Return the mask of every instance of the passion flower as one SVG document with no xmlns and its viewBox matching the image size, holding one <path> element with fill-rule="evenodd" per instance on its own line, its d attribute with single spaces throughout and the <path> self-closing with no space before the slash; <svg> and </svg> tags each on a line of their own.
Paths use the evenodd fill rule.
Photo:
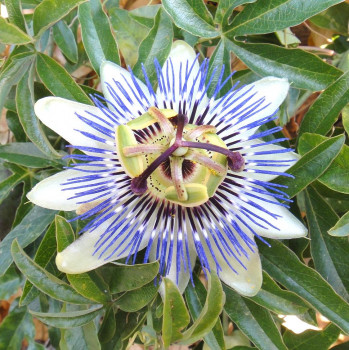
<svg viewBox="0 0 349 350">
<path fill-rule="evenodd" d="M 280 126 L 261 132 L 258 127 L 276 118 L 275 112 L 286 96 L 289 86 L 285 79 L 267 77 L 252 84 L 240 86 L 237 82 L 223 97 L 216 97 L 230 77 L 223 81 L 223 67 L 212 97 L 207 97 L 207 90 L 217 75 L 217 69 L 208 77 L 208 59 L 200 65 L 193 49 L 181 41 L 176 41 L 163 67 L 155 62 L 158 81 L 154 90 L 144 69 L 144 83 L 132 73 L 111 62 L 105 62 L 101 68 L 101 83 L 104 96 L 91 96 L 96 106 L 90 106 L 55 97 L 40 99 L 34 107 L 40 120 L 68 141 L 76 151 L 67 156 L 71 161 L 70 168 L 39 182 L 27 196 L 35 204 L 51 209 L 77 211 L 76 219 L 91 219 L 82 231 L 82 236 L 56 256 L 56 264 L 61 271 L 73 274 L 89 271 L 110 261 L 126 258 L 126 263 L 135 262 L 138 252 L 145 248 L 143 262 L 159 260 L 161 275 L 171 278 L 183 292 L 188 282 L 197 256 L 203 268 L 216 271 L 224 282 L 242 294 L 251 296 L 257 293 L 262 283 L 262 270 L 255 237 L 263 241 L 263 237 L 282 239 L 306 236 L 306 227 L 287 210 L 289 200 L 281 185 L 268 182 L 278 176 L 291 176 L 284 172 L 298 159 L 296 154 L 277 145 L 283 138 L 261 139 L 281 130 Z"/>
</svg>

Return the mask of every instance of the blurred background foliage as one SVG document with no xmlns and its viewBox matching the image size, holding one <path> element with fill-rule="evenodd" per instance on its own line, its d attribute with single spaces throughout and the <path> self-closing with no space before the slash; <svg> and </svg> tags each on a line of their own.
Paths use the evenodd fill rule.
<svg viewBox="0 0 349 350">
<path fill-rule="evenodd" d="M 253 349 L 348 350 L 349 316 L 349 213 L 349 104 L 349 46 L 348 35 L 349 1 L 329 0 L 165 0 L 161 1 L 127 0 L 1 0 L 0 35 L 0 340 L 0 349 L 135 349 L 164 348 L 178 341 L 172 348 L 219 349 Z M 287 98 L 280 109 L 278 121 L 292 146 L 303 158 L 288 171 L 297 177 L 289 185 L 288 193 L 295 199 L 291 210 L 309 226 L 309 239 L 270 242 L 272 246 L 259 245 L 264 271 L 264 282 L 261 290 L 255 297 L 247 298 L 222 285 L 214 274 L 206 282 L 198 266 L 195 270 L 195 288 L 189 284 L 182 298 L 175 286 L 167 280 L 165 297 L 162 301 L 153 282 L 158 272 L 158 263 L 130 266 L 109 264 L 94 271 L 78 275 L 66 275 L 58 271 L 54 262 L 55 254 L 74 240 L 81 222 L 70 225 L 67 221 L 72 215 L 36 207 L 26 199 L 26 193 L 40 180 L 62 169 L 65 141 L 39 122 L 33 110 L 34 101 L 45 96 L 53 95 L 91 104 L 89 94 L 100 90 L 99 67 L 104 59 L 131 67 L 140 78 L 142 61 L 153 84 L 156 80 L 153 62 L 155 57 L 163 64 L 175 39 L 185 40 L 200 53 L 200 59 L 210 57 L 210 70 L 223 65 L 237 72 L 226 87 L 228 91 L 234 82 L 249 83 L 268 75 L 287 78 L 292 84 Z"/>
</svg>

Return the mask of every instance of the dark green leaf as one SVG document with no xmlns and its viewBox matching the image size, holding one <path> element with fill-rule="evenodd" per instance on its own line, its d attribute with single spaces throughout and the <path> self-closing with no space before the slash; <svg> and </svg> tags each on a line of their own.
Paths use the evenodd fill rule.
<svg viewBox="0 0 349 350">
<path fill-rule="evenodd" d="M 104 266 L 99 269 L 101 275 L 106 281 L 109 286 L 111 294 L 114 294 L 132 290 L 137 289 L 145 285 L 154 280 L 159 270 L 159 263 L 156 261 L 151 263 L 145 264 L 133 265 L 111 264 Z"/>
<path fill-rule="evenodd" d="M 201 0 L 194 1 L 192 0 L 163 0 L 162 3 L 165 9 L 169 14 L 172 18 L 177 26 L 185 30 L 194 35 L 206 38 L 214 38 L 219 36 L 219 31 L 218 33 L 213 25 L 212 18 L 208 12 L 206 7 Z"/>
<path fill-rule="evenodd" d="M 57 22 L 53 27 L 53 38 L 57 45 L 61 50 L 64 55 L 73 63 L 77 63 L 78 59 L 78 50 L 74 35 L 72 31 L 65 21 L 63 20 Z"/>
<path fill-rule="evenodd" d="M 16 103 L 19 119 L 27 135 L 32 142 L 43 152 L 48 155 L 52 157 L 60 156 L 53 148 L 48 140 L 34 111 L 34 86 L 33 69 L 31 69 L 25 73 L 21 80 L 19 81 L 16 92 Z"/>
<path fill-rule="evenodd" d="M 0 326 L 0 350 L 17 350 L 22 348 L 22 341 L 26 338 L 33 339 L 35 335 L 35 328 L 33 322 L 32 317 L 27 311 L 26 307 L 18 308 L 20 307 L 15 307 L 3 321 Z"/>
<path fill-rule="evenodd" d="M 7 96 L 10 91 L 12 86 L 18 83 L 18 82 L 27 71 L 29 67 L 32 63 L 34 56 L 32 52 L 25 52 L 23 53 L 19 53 L 10 57 L 2 68 L 0 72 L 0 110 L 2 110 Z"/>
<path fill-rule="evenodd" d="M 227 47 L 226 40 L 227 39 L 223 38 L 216 47 L 210 59 L 209 64 L 208 81 L 214 72 L 214 77 L 207 91 L 208 96 L 212 96 L 214 93 L 220 78 L 221 70 L 224 69 L 224 72 L 221 78 L 221 82 L 225 81 L 230 74 L 231 61 L 229 49 Z M 231 79 L 224 85 L 220 90 L 216 98 L 220 97 L 224 95 L 231 89 L 232 85 Z"/>
<path fill-rule="evenodd" d="M 346 267 L 349 266 L 349 243 L 346 237 L 330 237 L 327 232 L 331 227 L 335 225 L 338 220 L 338 216 L 333 210 L 318 193 L 315 189 L 309 186 L 305 192 L 306 213 L 309 226 L 311 255 L 316 269 L 335 290 L 340 295 L 349 302 L 349 269 Z"/>
<path fill-rule="evenodd" d="M 142 63 L 143 63 L 148 75 L 150 82 L 153 84 L 157 79 L 156 71 L 154 65 L 154 59 L 157 59 L 162 66 L 170 52 L 173 39 L 173 32 L 172 23 L 166 12 L 161 9 L 156 14 L 154 25 L 147 36 L 142 42 L 139 48 L 138 55 L 138 60 L 133 69 L 135 75 L 140 77 L 142 73 Z"/>
<path fill-rule="evenodd" d="M 328 232 L 330 235 L 340 237 L 349 235 L 349 212 L 346 213 L 346 214 L 342 216 L 340 220 L 336 223 L 336 225 L 331 228 Z"/>
<path fill-rule="evenodd" d="M 79 6 L 79 18 L 81 26 L 82 38 L 86 52 L 95 71 L 99 74 L 99 70 L 101 65 L 104 60 L 108 60 L 120 64 L 118 49 L 115 39 L 112 32 L 109 20 L 102 7 L 100 0 L 91 0 Z"/>
<path fill-rule="evenodd" d="M 303 264 L 294 253 L 280 242 L 275 240 L 271 242 L 271 247 L 268 247 L 264 244 L 259 244 L 259 250 L 261 255 L 263 268 L 270 276 L 283 285 L 289 290 L 294 292 L 312 305 L 323 315 L 342 329 L 347 333 L 349 332 L 349 306 L 315 270 Z"/>
<path fill-rule="evenodd" d="M 9 19 L 10 22 L 15 25 L 24 32 L 26 32 L 26 26 L 24 18 L 22 12 L 21 0 L 4 0 Z"/>
<path fill-rule="evenodd" d="M 17 240 L 14 240 L 11 247 L 13 258 L 17 266 L 33 285 L 46 294 L 55 299 L 75 304 L 91 304 L 91 301 L 88 300 L 76 293 L 74 289 L 67 284 L 45 270 L 28 257 L 28 256 L 19 245 Z"/>
<path fill-rule="evenodd" d="M 343 0 L 308 0 L 305 2 L 302 0 L 273 0 L 271 3 L 270 0 L 260 0 L 253 4 L 247 5 L 243 11 L 239 15 L 235 17 L 231 25 L 233 28 L 225 34 L 231 36 L 235 35 L 256 34 L 261 34 L 274 32 L 288 27 L 298 25 L 310 17 L 342 1 Z"/>
<path fill-rule="evenodd" d="M 153 281 L 138 289 L 133 290 L 125 293 L 120 298 L 115 301 L 115 304 L 122 310 L 126 312 L 134 312 L 139 310 L 150 303 L 151 301 L 156 295 L 158 289 L 158 285 L 155 285 L 154 281 Z"/>
<path fill-rule="evenodd" d="M 0 182 L 0 203 L 9 195 L 10 191 L 14 189 L 15 186 L 26 179 L 29 175 L 30 174 L 23 169 L 19 167 L 18 166 L 18 171 L 14 171 L 13 174 L 4 180 Z M 0 253 L 1 251 L 1 244 L 0 246 Z"/>
<path fill-rule="evenodd" d="M 67 328 L 78 327 L 84 325 L 88 323 L 96 317 L 102 311 L 102 305 L 94 308 L 85 310 L 75 311 L 56 313 L 47 313 L 37 312 L 30 310 L 30 313 L 36 318 L 47 325 L 59 328 Z"/>
<path fill-rule="evenodd" d="M 33 23 L 34 35 L 38 36 L 55 23 L 61 19 L 77 6 L 88 0 L 43 0 L 35 9 L 33 17 Z"/>
<path fill-rule="evenodd" d="M 256 303 L 272 311 L 277 314 L 290 315 L 298 315 L 304 313 L 308 311 L 309 307 L 303 300 L 295 294 L 289 291 L 282 289 L 272 280 L 268 274 L 264 272 L 263 275 L 263 283 L 261 289 L 256 296 L 249 298 Z"/>
<path fill-rule="evenodd" d="M 67 71 L 54 60 L 50 57 L 41 53 L 38 53 L 37 62 L 36 66 L 38 75 L 47 88 L 56 96 L 64 97 L 65 98 L 87 104 L 92 104 L 91 100 L 87 96 L 79 86 L 72 78 Z"/>
<path fill-rule="evenodd" d="M 14 135 L 16 141 L 19 142 L 24 142 L 28 141 L 28 139 L 21 124 L 19 120 L 18 114 L 10 110 L 8 110 L 6 114 L 6 118 L 7 124 L 9 128 Z"/>
<path fill-rule="evenodd" d="M 265 309 L 251 301 L 244 298 L 228 287 L 224 286 L 224 291 L 226 294 L 226 302 L 224 307 L 226 312 L 233 322 L 236 323 L 240 330 L 260 349 L 276 350 L 287 349 L 275 324 L 269 312 Z"/>
<path fill-rule="evenodd" d="M 116 325 L 115 316 L 114 312 L 113 307 L 108 307 L 106 311 L 104 318 L 98 333 L 98 337 L 101 343 L 106 343 L 110 341 L 113 337 L 116 331 Z"/>
<path fill-rule="evenodd" d="M 349 194 L 349 183 L 348 179 L 349 169 L 349 146 L 344 144 L 342 148 L 337 156 L 332 162 L 330 166 L 318 179 L 321 183 L 333 190 L 339 192 L 345 193 Z M 330 139 L 323 136 L 316 134 L 304 133 L 300 139 L 298 149 L 301 155 L 309 151 L 324 141 Z"/>
<path fill-rule="evenodd" d="M 20 287 L 21 279 L 16 270 L 13 264 L 6 272 L 3 276 L 0 277 L 0 300 L 6 300 L 8 299 L 17 292 L 19 287 Z"/>
<path fill-rule="evenodd" d="M 340 112 L 346 105 L 349 101 L 349 72 L 347 72 L 324 91 L 318 98 L 310 108 L 304 117 L 300 126 L 299 135 L 308 132 L 324 135 L 329 131 L 338 118 Z"/>
<path fill-rule="evenodd" d="M 223 29 L 228 26 L 228 20 L 232 13 L 235 8 L 246 3 L 252 3 L 257 1 L 255 0 L 220 0 L 215 14 L 215 18 L 214 19 L 215 23 L 219 23 L 222 25 Z"/>
<path fill-rule="evenodd" d="M 33 39 L 15 25 L 11 23 L 7 22 L 8 21 L 4 18 L 0 16 L 0 43 L 9 44 L 18 44 L 20 45 L 30 43 Z"/>
<path fill-rule="evenodd" d="M 290 168 L 287 172 L 296 178 L 283 177 L 279 177 L 274 181 L 280 184 L 288 186 L 288 188 L 284 190 L 290 197 L 294 196 L 315 180 L 325 172 L 339 153 L 344 143 L 345 139 L 344 135 L 339 135 L 323 142 L 306 154 L 294 165 Z"/>
<path fill-rule="evenodd" d="M 162 335 L 164 346 L 167 347 L 173 342 L 182 338 L 182 335 L 180 331 L 186 327 L 190 321 L 190 317 L 184 301 L 182 296 L 176 285 L 168 278 L 164 278 L 162 282 L 164 286 L 164 296 L 163 301 L 164 305 L 163 310 L 163 314 Z"/>
<path fill-rule="evenodd" d="M 52 221 L 54 217 L 55 211 L 35 206 L 24 218 L 4 239 L 0 244 L 0 253 L 1 257 L 0 272 L 0 276 L 5 273 L 5 272 L 12 262 L 13 260 L 11 254 L 11 245 L 14 240 L 18 239 L 19 244 L 23 247 L 25 247 L 37 239 L 42 233 L 45 229 Z"/>
<path fill-rule="evenodd" d="M 194 321 L 197 320 L 200 315 L 205 304 L 206 299 L 207 295 L 207 291 L 198 277 L 194 274 L 194 280 L 195 288 L 190 282 L 185 291 L 185 295 L 188 308 L 192 317 Z M 218 319 L 215 325 L 212 329 L 204 338 L 205 343 L 212 349 L 220 349 L 224 350 L 225 348 L 224 335 L 221 323 L 219 319 Z"/>
<path fill-rule="evenodd" d="M 337 33 L 344 35 L 348 35 L 349 8 L 349 4 L 345 3 L 341 3 L 337 5 L 332 7 L 327 10 L 311 18 L 310 21 L 316 25 L 316 26 L 332 30 Z"/>
<path fill-rule="evenodd" d="M 56 223 L 52 222 L 48 229 L 37 250 L 35 255 L 34 260 L 38 265 L 45 269 L 48 265 L 54 256 L 56 252 L 56 243 L 55 228 L 55 224 Z M 38 291 L 32 284 L 29 280 L 26 280 L 25 284 L 23 288 L 23 292 L 20 301 L 20 305 L 26 305 L 32 301 L 34 297 L 38 296 Z"/>
<path fill-rule="evenodd" d="M 300 334 L 295 335 L 292 331 L 287 330 L 284 335 L 284 341 L 287 346 L 289 350 L 328 350 L 333 343 L 337 340 L 340 333 L 340 329 L 333 324 L 329 324 L 324 330 L 320 331 L 308 330 Z"/>
<path fill-rule="evenodd" d="M 64 164 L 58 160 L 54 160 L 43 153 L 32 143 L 12 143 L 5 145 L 0 146 L 0 158 L 6 161 L 31 168 L 41 168 L 53 166 L 60 166 Z"/>
<path fill-rule="evenodd" d="M 286 78 L 291 82 L 293 87 L 315 91 L 323 90 L 341 76 L 342 72 L 336 68 L 326 63 L 318 57 L 312 54 L 299 49 L 288 49 L 269 44 L 245 44 L 235 41 L 230 41 L 229 44 L 232 51 L 251 69 L 258 74 L 264 76 L 270 75 L 282 78 Z"/>
</svg>

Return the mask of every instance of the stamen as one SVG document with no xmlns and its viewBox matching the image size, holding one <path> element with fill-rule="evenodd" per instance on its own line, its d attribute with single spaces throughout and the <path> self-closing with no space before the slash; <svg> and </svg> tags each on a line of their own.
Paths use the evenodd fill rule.
<svg viewBox="0 0 349 350">
<path fill-rule="evenodd" d="M 192 150 L 191 150 L 186 153 L 185 158 L 186 159 L 191 160 L 200 164 L 211 170 L 211 171 L 220 176 L 225 176 L 226 172 L 226 167 L 214 161 L 214 160 L 207 156 L 199 152 Z"/>
<path fill-rule="evenodd" d="M 154 107 L 150 107 L 148 110 L 148 113 L 154 118 L 155 118 L 158 123 L 159 123 L 160 127 L 165 135 L 169 135 L 173 133 L 174 131 L 173 125 L 171 123 L 166 117 L 158 108 Z"/>
<path fill-rule="evenodd" d="M 180 157 L 171 157 L 170 160 L 171 175 L 173 183 L 180 201 L 186 201 L 188 198 L 188 194 L 184 185 L 183 180 L 182 164 L 184 159 Z"/>
<path fill-rule="evenodd" d="M 183 136 L 190 141 L 195 141 L 195 139 L 206 133 L 216 133 L 217 131 L 215 126 L 209 125 L 199 125 L 201 126 L 197 126 L 196 128 L 189 131 Z"/>
<path fill-rule="evenodd" d="M 179 146 L 183 147 L 203 149 L 220 153 L 227 156 L 228 164 L 229 168 L 235 172 L 241 172 L 244 168 L 245 163 L 244 159 L 240 153 L 238 152 L 233 152 L 228 149 L 222 147 L 207 143 L 196 142 L 186 141 L 180 141 Z"/>
<path fill-rule="evenodd" d="M 123 148 L 123 152 L 126 157 L 129 157 L 141 155 L 159 153 L 163 152 L 166 150 L 166 146 L 158 144 L 139 144 L 136 146 L 128 146 Z"/>
</svg>

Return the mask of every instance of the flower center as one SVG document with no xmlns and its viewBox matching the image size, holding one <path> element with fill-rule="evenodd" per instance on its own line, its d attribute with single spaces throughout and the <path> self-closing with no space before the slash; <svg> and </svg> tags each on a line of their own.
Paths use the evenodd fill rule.
<svg viewBox="0 0 349 350">
<path fill-rule="evenodd" d="M 141 195 L 148 191 L 158 198 L 189 207 L 197 206 L 203 204 L 212 196 L 227 174 L 228 168 L 236 172 L 242 171 L 244 167 L 244 160 L 240 153 L 230 151 L 222 140 L 216 133 L 215 127 L 210 125 L 189 125 L 187 117 L 172 110 L 160 109 L 151 106 L 148 112 L 133 120 L 126 125 L 119 125 L 116 130 L 116 142 L 119 159 L 126 173 L 132 178 L 131 189 L 137 195 Z"/>
</svg>

